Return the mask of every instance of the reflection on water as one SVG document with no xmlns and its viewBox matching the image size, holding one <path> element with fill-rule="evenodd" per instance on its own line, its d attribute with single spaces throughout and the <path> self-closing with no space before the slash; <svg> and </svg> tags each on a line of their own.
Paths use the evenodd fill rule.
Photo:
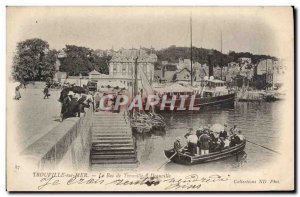
<svg viewBox="0 0 300 197">
<path fill-rule="evenodd" d="M 183 135 L 187 133 L 187 128 L 192 127 L 196 129 L 200 126 L 218 123 L 222 124 L 227 123 L 231 127 L 236 123 L 247 140 L 251 141 L 277 151 L 280 128 L 280 111 L 282 108 L 282 101 L 278 102 L 270 103 L 236 103 L 234 109 L 219 109 L 202 111 L 199 113 L 186 112 L 176 113 L 168 113 L 162 114 L 165 118 L 167 125 L 166 131 L 156 131 L 152 133 L 136 136 L 138 148 L 138 157 L 141 169 L 157 169 L 167 160 L 164 154 L 164 150 L 172 148 L 177 135 L 181 137 L 183 142 L 185 142 Z M 221 170 L 228 169 L 233 170 L 245 167 L 258 167 L 268 162 L 275 157 L 274 153 L 253 144 L 247 143 L 244 153 L 240 154 L 238 158 L 232 157 L 222 160 L 198 165 L 186 166 L 170 162 L 164 166 L 165 170 L 188 170 L 223 169 Z"/>
</svg>

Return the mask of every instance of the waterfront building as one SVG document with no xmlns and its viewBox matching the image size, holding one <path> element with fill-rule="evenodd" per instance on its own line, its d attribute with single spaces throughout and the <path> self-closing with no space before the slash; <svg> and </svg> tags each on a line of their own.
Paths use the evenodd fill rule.
<svg viewBox="0 0 300 197">
<path fill-rule="evenodd" d="M 127 87 L 131 87 L 132 86 L 132 82 L 135 74 L 134 72 L 135 66 L 135 58 L 137 58 L 137 76 L 138 80 L 141 80 L 141 72 L 143 72 L 151 85 L 154 79 L 154 63 L 157 62 L 157 56 L 154 54 L 148 54 L 145 50 L 131 49 L 123 49 L 114 54 L 111 59 L 109 65 L 109 76 L 114 79 L 117 80 L 123 81 L 124 83 Z"/>
</svg>

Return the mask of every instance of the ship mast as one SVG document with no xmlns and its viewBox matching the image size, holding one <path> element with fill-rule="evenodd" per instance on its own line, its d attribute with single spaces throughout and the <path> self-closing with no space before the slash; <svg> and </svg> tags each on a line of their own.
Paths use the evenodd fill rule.
<svg viewBox="0 0 300 197">
<path fill-rule="evenodd" d="M 193 73 L 192 58 L 192 53 L 193 55 L 192 51 L 193 53 L 192 48 L 192 13 L 190 16 L 190 40 L 191 38 L 190 42 L 191 40 L 190 46 L 191 44 L 191 58 L 190 56 L 191 60 L 191 86 L 193 86 Z"/>
<path fill-rule="evenodd" d="M 222 46 L 222 29 L 221 31 L 221 80 L 223 80 L 222 72 L 223 68 L 223 59 Z"/>
</svg>

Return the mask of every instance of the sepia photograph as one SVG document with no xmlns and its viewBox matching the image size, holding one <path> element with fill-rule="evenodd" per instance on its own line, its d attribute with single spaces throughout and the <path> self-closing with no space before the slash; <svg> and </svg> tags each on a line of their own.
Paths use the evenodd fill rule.
<svg viewBox="0 0 300 197">
<path fill-rule="evenodd" d="M 6 11 L 6 177 L 8 191 L 82 191 L 115 192 L 119 191 L 140 192 L 172 192 L 183 191 L 190 192 L 213 191 L 295 191 L 295 185 L 294 70 L 294 7 L 116 7 L 54 7 L 7 6 Z"/>
</svg>

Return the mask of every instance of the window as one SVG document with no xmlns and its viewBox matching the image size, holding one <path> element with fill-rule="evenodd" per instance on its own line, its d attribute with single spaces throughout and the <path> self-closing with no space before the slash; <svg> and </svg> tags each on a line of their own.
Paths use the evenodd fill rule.
<svg viewBox="0 0 300 197">
<path fill-rule="evenodd" d="M 127 66 L 124 62 L 122 65 L 122 74 L 123 76 L 126 75 L 126 66 Z"/>
<path fill-rule="evenodd" d="M 128 64 L 128 72 L 131 76 L 133 72 L 133 65 L 132 64 Z"/>
<path fill-rule="evenodd" d="M 117 66 L 114 62 L 113 67 L 113 73 L 117 73 Z"/>
</svg>

